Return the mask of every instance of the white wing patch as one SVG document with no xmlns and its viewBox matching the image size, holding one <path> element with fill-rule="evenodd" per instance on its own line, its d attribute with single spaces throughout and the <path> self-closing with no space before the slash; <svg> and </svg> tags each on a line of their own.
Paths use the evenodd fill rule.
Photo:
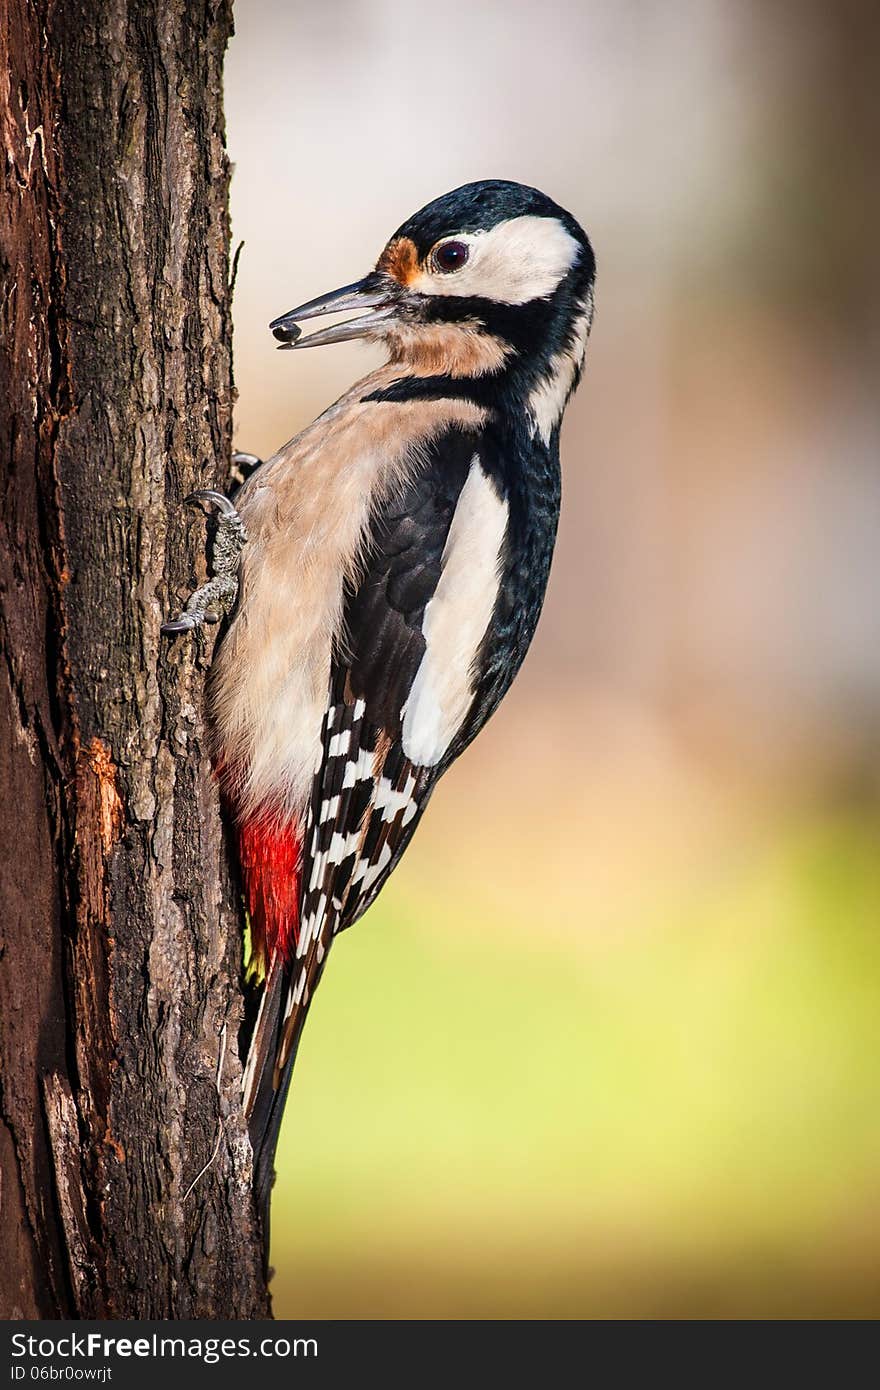
<svg viewBox="0 0 880 1390">
<path fill-rule="evenodd" d="M 500 498 L 475 455 L 458 501 L 443 553 L 440 581 L 425 610 L 423 627 L 426 649 L 402 713 L 402 747 L 411 764 L 430 768 L 440 761 L 462 723 L 473 699 L 472 666 L 491 619 L 498 593 L 500 556 L 508 521 L 508 504 Z"/>
</svg>

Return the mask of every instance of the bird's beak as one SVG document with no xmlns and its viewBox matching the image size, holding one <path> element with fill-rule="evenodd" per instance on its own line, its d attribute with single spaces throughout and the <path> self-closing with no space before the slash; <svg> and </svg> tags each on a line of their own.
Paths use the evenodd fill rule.
<svg viewBox="0 0 880 1390">
<path fill-rule="evenodd" d="M 269 327 L 283 349 L 314 346 L 368 336 L 396 314 L 395 289 L 387 276 L 373 272 L 362 280 L 307 302 L 273 321 Z M 301 338 L 300 320 L 352 310 L 373 309 L 371 313 L 333 325 Z"/>
</svg>

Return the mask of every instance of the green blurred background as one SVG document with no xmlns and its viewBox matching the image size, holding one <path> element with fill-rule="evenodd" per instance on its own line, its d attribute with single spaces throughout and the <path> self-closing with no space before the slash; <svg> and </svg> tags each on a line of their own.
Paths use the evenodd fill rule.
<svg viewBox="0 0 880 1390">
<path fill-rule="evenodd" d="M 236 31 L 226 71 L 235 240 L 244 239 L 236 290 L 237 445 L 267 456 L 377 360 L 361 344 L 277 355 L 265 324 L 293 304 L 363 275 L 396 225 L 431 197 L 472 178 L 506 177 L 538 185 L 573 211 L 592 235 L 599 260 L 598 305 L 586 376 L 563 430 L 564 516 L 548 601 L 531 656 L 504 708 L 440 789 L 404 863 L 366 920 L 339 941 L 306 1030 L 280 1153 L 273 1226 L 275 1312 L 317 1318 L 880 1315 L 880 617 L 877 580 L 880 531 L 877 106 L 880 12 L 875 5 L 805 3 L 468 0 L 236 0 Z"/>
</svg>

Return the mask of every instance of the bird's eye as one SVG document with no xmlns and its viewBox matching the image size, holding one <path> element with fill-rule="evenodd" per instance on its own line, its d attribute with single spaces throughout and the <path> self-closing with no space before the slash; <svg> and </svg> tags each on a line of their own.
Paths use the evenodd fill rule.
<svg viewBox="0 0 880 1390">
<path fill-rule="evenodd" d="M 458 270 L 467 262 L 469 255 L 469 246 L 464 242 L 452 240 L 440 244 L 432 251 L 432 260 L 434 268 L 441 273 L 450 273 Z"/>
</svg>

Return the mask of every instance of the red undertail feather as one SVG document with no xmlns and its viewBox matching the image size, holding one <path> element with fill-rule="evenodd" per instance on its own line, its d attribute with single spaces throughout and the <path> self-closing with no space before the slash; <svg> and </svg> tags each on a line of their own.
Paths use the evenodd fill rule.
<svg viewBox="0 0 880 1390">
<path fill-rule="evenodd" d="M 284 962 L 295 952 L 298 934 L 299 891 L 301 836 L 297 823 L 282 824 L 257 817 L 239 825 L 239 853 L 250 920 L 253 958 L 265 971 L 277 953 Z"/>
</svg>

